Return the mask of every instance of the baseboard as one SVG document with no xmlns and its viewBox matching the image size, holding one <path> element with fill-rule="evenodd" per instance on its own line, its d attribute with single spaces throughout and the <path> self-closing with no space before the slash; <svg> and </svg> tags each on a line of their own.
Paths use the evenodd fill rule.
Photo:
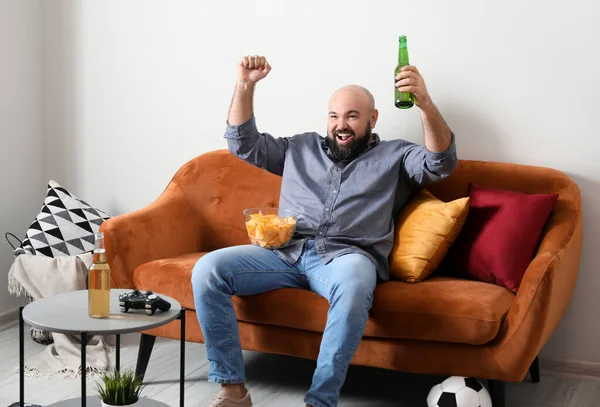
<svg viewBox="0 0 600 407">
<path fill-rule="evenodd" d="M 14 309 L 1 313 L 0 314 L 0 331 L 4 330 L 17 324 L 19 319 L 19 308 L 14 308 Z"/>
<path fill-rule="evenodd" d="M 540 358 L 540 371 L 542 375 L 556 376 L 574 378 L 582 380 L 598 380 L 600 377 L 600 363 L 596 362 L 591 362 L 572 360 L 552 360 Z"/>
</svg>

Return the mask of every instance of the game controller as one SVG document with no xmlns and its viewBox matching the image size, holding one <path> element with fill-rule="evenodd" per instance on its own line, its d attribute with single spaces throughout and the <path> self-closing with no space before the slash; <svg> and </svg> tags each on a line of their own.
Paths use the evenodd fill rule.
<svg viewBox="0 0 600 407">
<path fill-rule="evenodd" d="M 123 293 L 119 295 L 119 304 L 121 312 L 127 313 L 131 309 L 144 309 L 148 315 L 153 315 L 157 309 L 163 311 L 169 310 L 171 306 L 170 302 L 163 299 L 151 291 L 141 291 L 136 289 L 129 292 Z"/>
</svg>

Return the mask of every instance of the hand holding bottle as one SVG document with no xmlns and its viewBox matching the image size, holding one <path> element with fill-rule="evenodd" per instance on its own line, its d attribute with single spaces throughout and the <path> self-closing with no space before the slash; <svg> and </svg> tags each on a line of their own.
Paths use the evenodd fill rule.
<svg viewBox="0 0 600 407">
<path fill-rule="evenodd" d="M 400 92 L 409 92 L 413 94 L 415 98 L 415 104 L 421 108 L 431 103 L 431 99 L 428 93 L 424 80 L 416 66 L 408 65 L 401 68 L 400 73 L 395 77 L 396 81 L 395 85 Z"/>
<path fill-rule="evenodd" d="M 238 68 L 238 81 L 243 84 L 254 84 L 266 77 L 270 71 L 271 67 L 264 56 L 258 56 L 244 56 L 240 61 Z"/>
</svg>

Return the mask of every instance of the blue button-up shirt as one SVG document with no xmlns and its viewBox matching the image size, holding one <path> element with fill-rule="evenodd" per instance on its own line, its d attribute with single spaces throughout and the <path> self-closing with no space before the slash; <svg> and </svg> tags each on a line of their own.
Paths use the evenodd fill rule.
<svg viewBox="0 0 600 407">
<path fill-rule="evenodd" d="M 298 260 L 307 239 L 314 239 L 316 250 L 324 264 L 339 256 L 349 253 L 359 253 L 365 255 L 375 264 L 379 277 L 384 281 L 389 279 L 389 255 L 394 243 L 395 217 L 414 192 L 446 177 L 452 172 L 458 163 L 454 133 L 450 145 L 445 152 L 432 153 L 424 146 L 400 139 L 388 141 L 382 140 L 374 133 L 368 150 L 349 162 L 336 162 L 325 143 L 325 137 L 313 132 L 277 138 L 267 133 L 259 133 L 253 115 L 248 121 L 236 126 L 228 125 L 224 136 L 232 153 L 246 162 L 282 177 L 279 207 L 292 210 L 300 214 L 297 220 L 296 232 L 290 245 L 275 252 L 291 266 Z"/>
</svg>

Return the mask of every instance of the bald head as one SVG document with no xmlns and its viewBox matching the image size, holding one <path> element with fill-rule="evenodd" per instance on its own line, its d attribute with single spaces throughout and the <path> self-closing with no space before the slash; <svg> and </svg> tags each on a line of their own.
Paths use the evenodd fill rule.
<svg viewBox="0 0 600 407">
<path fill-rule="evenodd" d="M 345 104 L 352 102 L 356 103 L 363 107 L 365 114 L 371 114 L 375 108 L 375 104 L 374 97 L 368 89 L 358 85 L 347 85 L 335 91 L 330 101 L 330 107 L 335 102 L 341 102 Z"/>
<path fill-rule="evenodd" d="M 372 130 L 375 126 L 379 114 L 375 108 L 373 95 L 366 88 L 356 85 L 348 85 L 337 90 L 332 96 L 329 102 L 328 129 L 327 143 L 336 159 L 340 161 L 347 161 L 352 159 L 368 149 L 372 134 Z"/>
</svg>

